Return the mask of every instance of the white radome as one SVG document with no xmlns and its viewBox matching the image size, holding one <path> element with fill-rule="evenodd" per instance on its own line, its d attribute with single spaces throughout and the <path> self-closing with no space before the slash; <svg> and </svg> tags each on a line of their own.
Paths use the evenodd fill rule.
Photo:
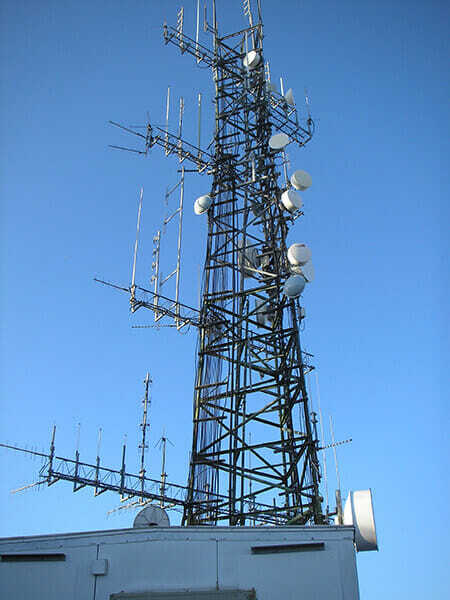
<svg viewBox="0 0 450 600">
<path fill-rule="evenodd" d="M 204 195 L 197 198 L 194 204 L 194 210 L 195 214 L 199 215 L 203 214 L 208 211 L 212 203 L 212 198 L 208 195 Z"/>
<path fill-rule="evenodd" d="M 300 191 L 304 191 L 310 187 L 312 183 L 311 176 L 306 171 L 302 170 L 296 170 L 292 175 L 290 179 L 292 186 L 296 189 Z"/>
<path fill-rule="evenodd" d="M 287 257 L 289 262 L 292 266 L 302 266 L 306 264 L 311 258 L 311 251 L 308 246 L 302 243 L 293 243 L 289 248 L 287 253 Z"/>
<path fill-rule="evenodd" d="M 290 298 L 295 298 L 301 295 L 305 287 L 306 282 L 305 278 L 301 275 L 291 275 L 285 282 L 283 290 L 284 294 Z"/>
<path fill-rule="evenodd" d="M 243 60 L 243 65 L 250 70 L 254 69 L 259 63 L 260 61 L 260 57 L 259 53 L 254 50 L 251 50 L 251 51 L 247 53 Z"/>
<path fill-rule="evenodd" d="M 301 197 L 296 191 L 290 189 L 285 191 L 284 191 L 281 197 L 281 201 L 284 207 L 290 212 L 294 212 L 300 209 L 303 205 Z"/>
<path fill-rule="evenodd" d="M 357 551 L 369 551 L 378 550 L 378 546 L 371 490 L 366 490 L 350 491 L 344 507 L 343 516 L 343 525 L 352 525 L 355 529 L 355 543 Z"/>
<path fill-rule="evenodd" d="M 287 146 L 290 142 L 290 139 L 288 135 L 284 133 L 278 133 L 273 135 L 272 135 L 270 139 L 269 140 L 269 145 L 271 149 L 276 151 L 281 150 Z"/>
</svg>

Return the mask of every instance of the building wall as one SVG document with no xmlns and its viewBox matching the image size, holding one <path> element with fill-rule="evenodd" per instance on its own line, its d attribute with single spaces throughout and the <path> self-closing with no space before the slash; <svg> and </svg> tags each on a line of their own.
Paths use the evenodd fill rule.
<svg viewBox="0 0 450 600">
<path fill-rule="evenodd" d="M 187 528 L 172 527 L 166 528 L 132 529 L 19 538 L 0 538 L 0 598 L 19 600 L 76 600 L 147 599 L 165 598 L 160 592 L 186 592 L 180 598 L 238 598 L 230 590 L 247 590 L 250 597 L 260 600 L 355 600 L 359 598 L 352 527 L 263 527 L 259 528 L 197 527 Z M 209 595 L 186 593 L 190 591 L 209 591 Z"/>
</svg>

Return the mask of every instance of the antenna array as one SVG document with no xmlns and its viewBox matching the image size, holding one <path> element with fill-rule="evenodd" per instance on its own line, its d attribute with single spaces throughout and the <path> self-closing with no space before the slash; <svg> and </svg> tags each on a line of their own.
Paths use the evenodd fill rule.
<svg viewBox="0 0 450 600">
<path fill-rule="evenodd" d="M 327 523 L 331 512 L 323 512 L 320 491 L 321 471 L 317 453 L 326 447 L 319 445 L 316 414 L 311 412 L 305 377 L 314 367 L 300 345 L 300 325 L 305 313 L 298 301 L 306 282 L 312 281 L 312 268 L 307 257 L 309 250 L 300 242 L 287 248 L 287 235 L 294 222 L 303 215 L 301 199 L 295 190 L 305 190 L 310 184 L 308 173 L 297 171 L 289 178 L 286 145 L 304 147 L 313 137 L 314 124 L 308 110 L 306 118 L 298 114 L 292 90 L 285 92 L 282 78 L 279 93 L 271 81 L 269 63 L 264 61 L 263 26 L 259 0 L 255 20 L 249 0 L 243 0 L 243 11 L 249 26 L 235 33 L 220 35 L 213 1 L 213 23 L 208 23 L 205 6 L 204 31 L 211 35 L 211 45 L 200 42 L 200 1 L 197 6 L 195 39 L 184 32 L 184 9 L 178 10 L 176 28 L 163 24 L 164 42 L 193 57 L 196 63 L 211 68 L 214 85 L 215 122 L 213 144 L 201 148 L 201 119 L 202 97 L 198 95 L 198 138 L 194 144 L 183 138 L 184 99 L 180 98 L 178 132 L 169 131 L 170 87 L 167 92 L 165 128 L 146 123 L 145 132 L 110 121 L 141 144 L 137 147 L 111 146 L 146 156 L 156 146 L 182 163 L 180 181 L 166 192 L 166 204 L 177 189 L 180 193 L 178 208 L 165 216 L 163 226 L 154 236 L 150 290 L 136 284 L 136 266 L 143 194 L 141 189 L 130 287 L 97 281 L 129 294 L 132 314 L 142 308 L 153 310 L 155 323 L 166 317 L 179 329 L 193 325 L 199 330 L 193 405 L 193 439 L 187 486 L 168 483 L 165 471 L 166 436 L 161 437 L 163 461 L 160 481 L 147 477 L 144 462 L 146 439 L 149 375 L 145 381 L 144 415 L 142 423 L 141 466 L 138 476 L 128 472 L 125 465 L 126 443 L 123 447 L 121 469 L 115 470 L 101 466 L 99 455 L 95 464 L 81 463 L 77 449 L 75 460 L 55 456 L 55 429 L 48 453 L 35 453 L 46 460 L 39 483 L 52 484 L 60 479 L 74 482 L 74 491 L 86 486 L 93 487 L 96 495 L 108 490 L 118 492 L 123 499 L 136 499 L 182 508 L 184 525 L 227 523 L 231 525 Z M 179 301 L 185 164 L 190 164 L 190 170 L 212 177 L 211 190 L 195 202 L 195 213 L 206 216 L 208 232 L 200 308 L 195 309 Z M 160 250 L 165 228 L 178 219 L 176 267 L 163 278 L 160 272 Z M 172 298 L 162 293 L 169 280 L 175 281 L 175 294 Z"/>
</svg>

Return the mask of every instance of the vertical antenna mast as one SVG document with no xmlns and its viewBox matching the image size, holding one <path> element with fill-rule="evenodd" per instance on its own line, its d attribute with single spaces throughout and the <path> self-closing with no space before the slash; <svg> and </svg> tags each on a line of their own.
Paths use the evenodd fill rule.
<svg viewBox="0 0 450 600">
<path fill-rule="evenodd" d="M 148 371 L 144 380 L 144 396 L 142 401 L 143 407 L 142 420 L 140 425 L 142 433 L 141 443 L 139 445 L 139 449 L 141 449 L 140 465 L 140 469 L 139 474 L 141 478 L 141 484 L 142 490 L 144 490 L 145 484 L 145 476 L 146 472 L 145 465 L 145 453 L 148 446 L 146 440 L 147 428 L 149 427 L 149 423 L 147 422 L 148 416 L 148 412 L 151 402 L 149 396 L 149 388 L 152 382 L 150 378 Z"/>
<path fill-rule="evenodd" d="M 166 120 L 165 141 L 165 150 L 166 156 L 168 155 L 170 151 L 169 146 L 169 121 L 170 99 L 170 87 L 169 85 L 167 90 L 166 107 Z"/>
<path fill-rule="evenodd" d="M 334 433 L 333 422 L 331 414 L 329 418 L 330 422 L 330 426 L 331 438 L 333 450 L 335 464 L 337 484 L 336 497 L 337 519 L 338 524 L 341 525 L 343 524 L 343 518 L 342 503 L 341 490 L 340 477 L 337 458 L 336 446 Z"/>
<path fill-rule="evenodd" d="M 197 63 L 199 63 L 201 59 L 199 51 L 199 45 L 198 47 L 199 39 L 200 15 L 200 0 L 197 0 L 196 19 L 196 30 L 195 47 Z"/>
<path fill-rule="evenodd" d="M 143 187 L 141 187 L 137 221 L 136 236 L 134 251 L 133 261 L 131 282 L 131 286 L 130 290 L 131 292 L 130 299 L 131 311 L 134 312 L 135 306 L 135 296 L 136 286 L 135 282 L 136 272 L 136 266 L 139 236 L 141 215 L 143 199 Z"/>
</svg>

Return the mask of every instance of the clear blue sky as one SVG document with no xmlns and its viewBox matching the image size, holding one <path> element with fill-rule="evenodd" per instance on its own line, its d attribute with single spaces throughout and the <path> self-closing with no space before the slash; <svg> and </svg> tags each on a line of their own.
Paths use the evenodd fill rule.
<svg viewBox="0 0 450 600">
<path fill-rule="evenodd" d="M 449 592 L 446 553 L 448 532 L 448 380 L 443 370 L 448 357 L 448 133 L 448 3 L 433 1 L 264 1 L 265 50 L 274 78 L 281 76 L 299 99 L 307 86 L 317 124 L 317 134 L 307 149 L 290 151 L 292 166 L 310 171 L 314 184 L 304 196 L 305 216 L 291 234 L 292 241 L 305 241 L 312 249 L 317 276 L 304 295 L 307 323 L 303 338 L 306 349 L 315 354 L 325 416 L 333 415 L 337 439 L 354 438 L 338 452 L 343 490 L 373 488 L 380 552 L 358 555 L 361 598 L 442 598 Z M 137 469 L 138 425 L 144 373 L 149 370 L 154 380 L 148 469 L 157 477 L 160 471 L 158 450 L 153 447 L 164 430 L 176 446 L 168 450 L 168 479 L 185 483 L 190 442 L 195 333 L 131 329 L 127 297 L 92 282 L 94 275 L 129 285 L 139 187 L 145 188 L 138 280 L 145 285 L 149 276 L 151 239 L 164 214 L 164 189 L 177 181 L 177 162 L 154 149 L 147 159 L 108 149 L 107 144 L 127 141 L 106 122 L 111 119 L 130 124 L 144 123 L 147 110 L 155 123 L 163 123 L 166 88 L 171 84 L 173 98 L 185 96 L 186 137 L 194 134 L 197 91 L 212 99 L 211 73 L 162 43 L 162 22 L 176 23 L 177 1 L 4 1 L 1 10 L 1 301 L 2 327 L 0 440 L 41 448 L 48 447 L 51 425 L 57 423 L 57 452 L 62 455 L 74 453 L 77 422 L 81 422 L 81 455 L 86 461 L 95 458 L 97 427 L 103 427 L 103 461 L 118 466 L 123 435 L 128 434 L 128 469 Z M 39 462 L 2 450 L 0 454 L 0 536 L 125 527 L 132 524 L 131 510 L 105 516 L 119 501 L 110 494 L 94 499 L 88 489 L 74 494 L 63 482 L 47 490 L 11 495 L 8 491 L 35 480 Z M 182 299 L 195 304 L 205 236 L 205 221 L 194 216 L 190 207 L 195 197 L 210 190 L 207 176 L 187 179 Z M 217 1 L 222 32 L 243 28 L 240 0 Z M 194 32 L 195 0 L 187 0 L 185 30 Z M 167 274 L 172 256 L 167 246 L 162 260 Z M 134 324 L 147 322 L 150 315 L 137 315 Z"/>
</svg>

